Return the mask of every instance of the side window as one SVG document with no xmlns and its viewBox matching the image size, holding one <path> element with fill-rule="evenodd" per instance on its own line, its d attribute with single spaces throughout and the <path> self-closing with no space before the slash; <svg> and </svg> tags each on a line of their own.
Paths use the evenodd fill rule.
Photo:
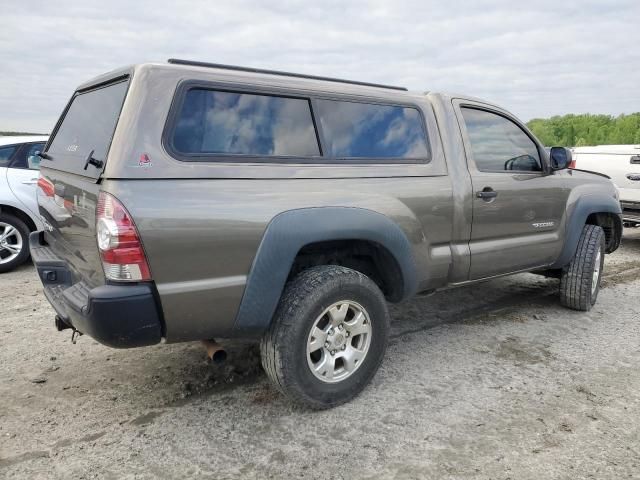
<svg viewBox="0 0 640 480">
<path fill-rule="evenodd" d="M 503 116 L 483 110 L 468 108 L 461 109 L 471 145 L 473 159 L 479 171 L 519 171 L 538 172 L 543 170 L 538 150 L 535 143 L 519 126 Z"/>
<path fill-rule="evenodd" d="M 356 158 L 361 157 L 378 158 L 423 159 L 428 157 L 427 141 L 419 112 L 414 108 L 329 100 L 317 100 L 317 106 L 319 119 L 325 140 L 328 145 L 326 155 L 341 158 Z"/>
<path fill-rule="evenodd" d="M 220 91 L 198 88 L 194 88 L 187 92 L 177 118 L 172 137 L 173 148 L 183 154 L 202 156 L 214 154 L 227 154 L 277 156 L 318 156 L 320 152 L 316 131 L 312 118 L 309 100 L 304 99 Z"/>
<path fill-rule="evenodd" d="M 30 156 L 34 155 L 36 151 L 43 151 L 46 143 L 32 143 L 30 144 L 25 144 L 18 154 L 16 156 L 13 161 L 11 165 L 12 168 L 20 168 L 25 169 L 29 168 L 28 160 Z M 39 158 L 38 161 L 39 164 Z"/>
<path fill-rule="evenodd" d="M 7 167 L 17 147 L 15 144 L 10 146 L 0 147 L 0 167 Z"/>
</svg>

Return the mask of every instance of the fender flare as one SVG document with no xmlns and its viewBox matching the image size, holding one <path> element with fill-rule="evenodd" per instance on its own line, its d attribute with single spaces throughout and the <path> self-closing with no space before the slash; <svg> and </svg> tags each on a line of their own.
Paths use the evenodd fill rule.
<svg viewBox="0 0 640 480">
<path fill-rule="evenodd" d="M 621 208 L 619 202 L 612 197 L 601 194 L 591 194 L 581 196 L 577 201 L 573 211 L 567 221 L 565 242 L 560 255 L 551 268 L 561 268 L 570 263 L 575 254 L 583 228 L 587 221 L 588 216 L 595 213 L 609 213 L 617 215 L 620 229 L 622 227 Z"/>
<path fill-rule="evenodd" d="M 388 217 L 375 211 L 353 207 L 319 207 L 290 210 L 276 215 L 267 226 L 248 275 L 246 285 L 236 318 L 234 330 L 248 335 L 261 333 L 269 327 L 295 258 L 302 247 L 312 243 L 336 240 L 359 240 L 372 241 L 385 247 L 395 259 L 403 276 L 403 299 L 413 295 L 417 289 L 418 278 L 411 244 L 402 229 Z"/>
</svg>

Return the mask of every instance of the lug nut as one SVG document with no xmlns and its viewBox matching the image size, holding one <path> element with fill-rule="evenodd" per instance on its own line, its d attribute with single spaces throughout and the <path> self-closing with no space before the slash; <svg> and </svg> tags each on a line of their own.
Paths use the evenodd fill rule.
<svg viewBox="0 0 640 480">
<path fill-rule="evenodd" d="M 334 330 L 332 327 L 328 332 L 329 335 L 333 335 L 334 334 Z"/>
<path fill-rule="evenodd" d="M 336 351 L 334 350 L 333 350 L 330 352 L 332 356 L 335 355 Z"/>
<path fill-rule="evenodd" d="M 350 335 L 350 333 L 348 330 L 345 335 L 347 337 L 351 336 Z"/>
<path fill-rule="evenodd" d="M 346 348 L 346 344 L 344 345 L 342 345 L 341 350 L 345 350 Z"/>
<path fill-rule="evenodd" d="M 331 347 L 330 346 L 330 344 L 327 340 L 327 342 L 325 342 L 324 346 L 327 348 Z"/>
<path fill-rule="evenodd" d="M 344 328 L 343 324 L 341 324 L 338 326 L 339 330 L 343 330 Z"/>
</svg>

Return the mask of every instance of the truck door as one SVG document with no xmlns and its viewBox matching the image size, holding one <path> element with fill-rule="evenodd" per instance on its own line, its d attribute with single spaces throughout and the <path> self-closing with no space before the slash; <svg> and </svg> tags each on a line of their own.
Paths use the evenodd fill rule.
<svg viewBox="0 0 640 480">
<path fill-rule="evenodd" d="M 471 264 L 469 279 L 477 279 L 549 265 L 556 259 L 562 245 L 561 231 L 568 192 L 554 175 L 548 175 L 542 149 L 521 124 L 507 113 L 479 103 L 466 102 L 455 105 L 463 137 L 469 170 L 473 187 L 473 216 L 470 243 Z"/>
</svg>

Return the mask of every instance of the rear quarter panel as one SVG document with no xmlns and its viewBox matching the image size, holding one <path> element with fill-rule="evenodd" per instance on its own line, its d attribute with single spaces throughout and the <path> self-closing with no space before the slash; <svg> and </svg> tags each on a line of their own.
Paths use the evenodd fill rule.
<svg viewBox="0 0 640 480">
<path fill-rule="evenodd" d="M 413 246 L 413 253 L 420 275 L 420 289 L 446 284 L 451 259 L 450 242 L 452 209 L 451 187 L 447 176 L 427 177 L 347 179 L 188 180 L 111 181 L 104 187 L 124 203 L 136 222 L 160 296 L 165 318 L 167 342 L 233 335 L 234 322 L 253 260 L 267 225 L 279 213 L 296 208 L 331 206 L 345 206 L 369 209 L 386 215 L 400 226 Z"/>
</svg>

